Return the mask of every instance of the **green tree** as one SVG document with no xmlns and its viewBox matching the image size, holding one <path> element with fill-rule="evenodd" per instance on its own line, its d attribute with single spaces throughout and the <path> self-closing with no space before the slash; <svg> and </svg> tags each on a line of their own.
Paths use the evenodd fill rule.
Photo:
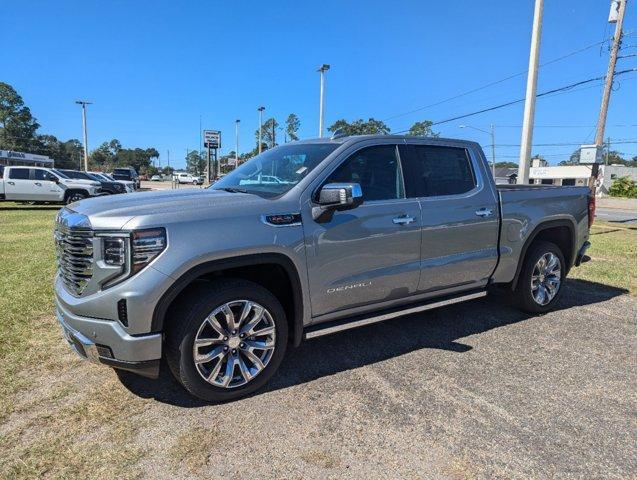
<svg viewBox="0 0 637 480">
<path fill-rule="evenodd" d="M 165 176 L 170 176 L 173 174 L 174 170 L 174 168 L 169 166 L 165 166 L 164 168 L 163 166 L 161 173 Z"/>
<path fill-rule="evenodd" d="M 207 159 L 199 152 L 194 150 L 190 151 L 186 157 L 186 168 L 189 173 L 200 176 L 204 174 L 206 167 Z"/>
<path fill-rule="evenodd" d="M 343 134 L 348 135 L 359 135 L 382 134 L 387 134 L 390 132 L 390 128 L 383 122 L 370 117 L 367 121 L 360 119 L 355 120 L 354 122 L 350 123 L 343 119 L 338 120 L 331 125 L 327 130 L 333 133 L 340 129 Z"/>
<path fill-rule="evenodd" d="M 297 133 L 300 127 L 300 121 L 297 115 L 291 112 L 286 119 L 286 132 L 288 137 L 291 141 L 295 141 L 299 140 Z"/>
<path fill-rule="evenodd" d="M 0 148 L 7 150 L 30 151 L 37 145 L 36 132 L 39 126 L 36 120 L 31 114 L 30 109 L 24 104 L 23 100 L 13 87 L 4 82 L 0 82 Z"/>
<path fill-rule="evenodd" d="M 510 161 L 502 161 L 500 162 L 496 162 L 495 165 L 496 168 L 518 168 L 518 164 Z"/>
<path fill-rule="evenodd" d="M 439 133 L 433 131 L 432 128 L 433 122 L 429 120 L 425 120 L 423 121 L 415 122 L 410 128 L 407 135 L 413 136 L 432 137 L 438 137 Z"/>
<path fill-rule="evenodd" d="M 263 123 L 262 128 L 262 150 L 265 150 L 269 148 L 272 148 L 277 145 L 276 140 L 276 130 L 279 124 L 274 118 L 269 118 Z M 258 151 L 259 128 L 255 132 L 255 142 Z"/>
</svg>

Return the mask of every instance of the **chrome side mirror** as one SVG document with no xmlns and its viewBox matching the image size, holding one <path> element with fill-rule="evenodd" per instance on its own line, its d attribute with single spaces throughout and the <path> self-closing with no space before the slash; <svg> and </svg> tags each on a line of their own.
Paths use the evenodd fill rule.
<svg viewBox="0 0 637 480">
<path fill-rule="evenodd" d="M 319 192 L 318 201 L 319 207 L 314 207 L 312 212 L 314 220 L 319 222 L 323 222 L 331 220 L 334 211 L 339 211 L 352 209 L 360 206 L 363 202 L 363 196 L 360 184 L 356 183 L 331 183 L 323 186 Z"/>
</svg>

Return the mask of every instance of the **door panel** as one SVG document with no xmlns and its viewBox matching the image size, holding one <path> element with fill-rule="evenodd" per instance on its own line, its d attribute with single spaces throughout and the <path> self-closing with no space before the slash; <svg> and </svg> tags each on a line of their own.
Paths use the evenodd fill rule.
<svg viewBox="0 0 637 480">
<path fill-rule="evenodd" d="M 486 173 L 479 159 L 473 158 L 467 148 L 436 145 L 406 145 L 401 151 L 405 173 L 407 195 L 419 198 L 422 212 L 422 246 L 421 273 L 418 292 L 449 288 L 463 284 L 472 285 L 484 284 L 495 268 L 498 257 L 499 212 L 496 197 L 484 180 Z"/>
<path fill-rule="evenodd" d="M 357 183 L 361 187 L 364 203 L 359 207 L 344 211 L 335 211 L 331 220 L 320 223 L 312 220 L 311 210 L 314 203 L 311 199 L 302 210 L 313 317 L 361 305 L 408 296 L 416 291 L 420 272 L 421 214 L 418 199 L 405 199 L 403 175 L 396 144 L 378 144 L 361 148 L 353 152 L 332 171 L 322 183 Z"/>
<path fill-rule="evenodd" d="M 29 168 L 11 167 L 9 170 L 8 175 L 5 175 L 5 198 L 8 200 L 32 200 L 33 190 L 33 181 L 29 179 Z"/>
<path fill-rule="evenodd" d="M 51 180 L 50 179 L 53 174 L 45 170 L 35 168 L 33 170 L 32 179 L 34 180 L 33 185 L 33 200 L 42 201 L 61 201 L 63 197 L 63 192 L 60 186 Z"/>
<path fill-rule="evenodd" d="M 303 214 L 306 240 L 308 269 L 313 316 L 320 315 L 373 302 L 395 299 L 413 294 L 416 290 L 420 273 L 420 248 L 421 238 L 420 206 L 417 200 L 402 200 L 383 202 L 373 202 L 349 211 L 336 212 L 330 222 L 319 224 L 305 219 L 312 219 L 310 209 Z M 403 219 L 407 217 L 415 219 L 409 224 L 395 223 L 395 219 Z"/>
</svg>

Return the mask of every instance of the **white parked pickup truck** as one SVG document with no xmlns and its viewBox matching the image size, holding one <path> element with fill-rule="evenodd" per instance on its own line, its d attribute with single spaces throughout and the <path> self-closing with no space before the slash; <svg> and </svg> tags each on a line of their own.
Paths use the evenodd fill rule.
<svg viewBox="0 0 637 480">
<path fill-rule="evenodd" d="M 52 202 L 69 204 L 88 197 L 97 196 L 102 194 L 99 182 L 95 181 L 79 179 L 72 179 L 57 170 L 48 168 L 24 166 L 0 166 L 0 201 Z"/>
<path fill-rule="evenodd" d="M 189 173 L 179 172 L 174 174 L 174 180 L 181 184 L 188 184 L 199 185 L 203 184 L 203 180 L 201 177 L 195 176 Z"/>
</svg>

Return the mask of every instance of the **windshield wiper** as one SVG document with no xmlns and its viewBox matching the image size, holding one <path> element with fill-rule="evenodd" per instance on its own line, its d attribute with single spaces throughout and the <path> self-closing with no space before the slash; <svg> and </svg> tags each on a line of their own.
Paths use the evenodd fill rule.
<svg viewBox="0 0 637 480">
<path fill-rule="evenodd" d="M 223 187 L 217 189 L 233 193 L 248 193 L 248 191 L 246 189 L 234 187 Z"/>
</svg>

